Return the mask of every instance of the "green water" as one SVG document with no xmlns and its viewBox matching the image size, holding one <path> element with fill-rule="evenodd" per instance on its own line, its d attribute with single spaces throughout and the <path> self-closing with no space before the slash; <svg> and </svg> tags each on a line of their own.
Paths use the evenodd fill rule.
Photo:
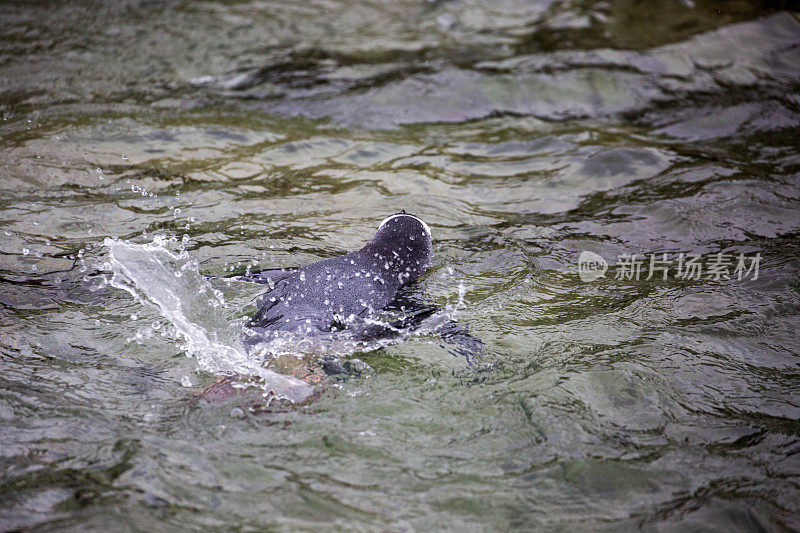
<svg viewBox="0 0 800 533">
<path fill-rule="evenodd" d="M 781 531 L 800 527 L 800 263 L 800 24 L 794 2 L 627 1 L 168 2 L 0 2 L 0 530 L 304 530 Z M 423 218 L 432 228 L 436 261 L 419 288 L 434 303 L 458 307 L 458 317 L 487 346 L 482 364 L 472 365 L 443 348 L 436 334 L 414 336 L 401 344 L 354 354 L 372 369 L 359 376 L 326 379 L 306 406 L 250 412 L 254 399 L 207 403 L 199 397 L 219 376 L 204 370 L 160 310 L 126 292 L 97 283 L 108 254 L 104 238 L 146 244 L 158 236 L 176 237 L 204 274 L 242 273 L 247 266 L 297 266 L 362 247 L 384 217 L 402 208 Z M 729 279 L 614 279 L 620 254 L 761 256 L 759 275 Z M 231 322 L 252 310 L 257 289 L 222 286 Z M 604 278 L 584 283 L 576 271 L 583 250 L 595 252 L 612 264 Z"/>
</svg>

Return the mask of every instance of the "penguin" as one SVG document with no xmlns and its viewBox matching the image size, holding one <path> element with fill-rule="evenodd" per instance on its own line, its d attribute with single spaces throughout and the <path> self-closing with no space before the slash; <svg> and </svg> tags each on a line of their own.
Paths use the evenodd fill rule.
<svg viewBox="0 0 800 533">
<path fill-rule="evenodd" d="M 422 276 L 431 267 L 433 255 L 432 238 L 429 226 L 418 217 L 403 211 L 392 215 L 381 222 L 376 233 L 360 250 L 314 263 L 294 270 L 259 273 L 253 281 L 269 284 L 272 288 L 262 301 L 257 311 L 249 320 L 248 327 L 255 330 L 290 331 L 311 335 L 321 332 L 335 331 L 344 323 L 375 316 L 392 302 L 401 288 Z"/>
<path fill-rule="evenodd" d="M 359 250 L 294 269 L 267 270 L 234 279 L 268 285 L 270 290 L 262 296 L 257 310 L 247 322 L 249 330 L 259 336 L 274 334 L 296 333 L 303 336 L 312 336 L 345 330 L 358 341 L 390 338 L 414 330 L 440 310 L 435 306 L 423 303 L 413 297 L 407 288 L 426 273 L 432 265 L 433 245 L 430 227 L 419 217 L 403 210 L 384 219 L 371 239 Z M 456 353 L 473 356 L 482 351 L 483 343 L 468 334 L 466 327 L 446 319 L 436 329 L 445 341 L 456 346 Z M 404 317 L 387 324 L 378 319 L 388 311 L 401 311 Z"/>
</svg>

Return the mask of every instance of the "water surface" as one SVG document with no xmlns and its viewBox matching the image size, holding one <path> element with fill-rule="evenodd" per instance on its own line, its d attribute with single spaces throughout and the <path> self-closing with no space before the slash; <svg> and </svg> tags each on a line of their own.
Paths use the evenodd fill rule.
<svg viewBox="0 0 800 533">
<path fill-rule="evenodd" d="M 800 193 L 800 22 L 791 2 L 470 1 L 377 2 L 8 2 L 0 9 L 0 529 L 237 529 L 486 530 L 783 530 L 797 528 L 800 503 L 800 354 L 798 350 Z M 284 367 L 257 368 L 232 347 L 260 289 L 202 278 L 310 263 L 361 247 L 385 216 L 402 208 L 421 216 L 433 229 L 436 264 L 418 288 L 427 299 L 453 311 L 487 347 L 482 363 L 469 365 L 428 332 L 382 348 L 339 352 L 343 362 L 357 358 L 369 365 L 361 375 L 325 378 L 306 405 L 251 413 L 252 401 L 204 402 L 200 393 L 234 365 L 271 380 Z M 735 279 L 614 279 L 622 254 L 761 257 L 759 275 Z M 577 274 L 578 256 L 588 249 L 612 264 L 605 278 L 584 283 Z M 113 250 L 145 277 L 125 291 Z M 146 275 L 154 257 L 165 268 Z"/>
</svg>

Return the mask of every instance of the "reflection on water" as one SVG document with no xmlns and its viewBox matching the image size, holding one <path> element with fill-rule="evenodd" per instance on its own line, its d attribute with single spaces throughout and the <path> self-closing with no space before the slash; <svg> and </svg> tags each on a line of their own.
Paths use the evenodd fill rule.
<svg viewBox="0 0 800 533">
<path fill-rule="evenodd" d="M 130 527 L 293 529 L 328 527 L 375 530 L 458 529 L 780 529 L 797 527 L 800 472 L 798 349 L 800 194 L 800 23 L 793 2 L 688 1 L 454 2 L 83 2 L 4 4 L 0 21 L 0 528 L 99 529 Z M 386 214 L 403 208 L 420 215 L 432 226 L 435 266 L 417 287 L 426 299 L 453 310 L 486 345 L 491 364 L 471 365 L 444 349 L 438 336 L 423 332 L 395 345 L 350 347 L 341 364 L 372 371 L 327 377 L 304 407 L 250 412 L 260 397 L 204 402 L 201 392 L 222 375 L 247 367 L 265 380 L 286 380 L 240 351 L 240 326 L 262 288 L 204 280 L 252 269 L 298 266 L 360 248 Z M 619 256 L 761 255 L 759 277 L 616 279 Z M 586 283 L 577 274 L 578 257 L 586 250 L 610 261 L 609 275 Z M 115 287 L 102 284 L 97 269 L 116 274 Z M 187 251 L 169 251 L 165 236 Z"/>
</svg>

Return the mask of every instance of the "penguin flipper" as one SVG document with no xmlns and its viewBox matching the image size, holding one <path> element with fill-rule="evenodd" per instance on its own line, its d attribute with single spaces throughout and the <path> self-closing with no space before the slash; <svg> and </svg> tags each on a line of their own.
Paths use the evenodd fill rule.
<svg viewBox="0 0 800 533">
<path fill-rule="evenodd" d="M 226 279 L 244 282 L 248 282 L 268 285 L 272 288 L 280 281 L 288 277 L 298 269 L 292 268 L 288 268 L 286 269 L 268 269 L 253 273 L 231 277 Z"/>
<path fill-rule="evenodd" d="M 414 332 L 430 322 L 442 309 L 435 305 L 424 302 L 408 291 L 401 291 L 387 308 L 391 310 L 401 310 L 406 313 L 404 317 L 385 325 L 379 324 L 371 324 L 360 329 L 357 333 L 358 337 L 366 340 L 380 338 L 392 338 L 401 334 Z M 443 342 L 442 347 L 455 356 L 463 356 L 470 365 L 480 360 L 485 352 L 485 345 L 481 340 L 471 335 L 466 324 L 447 318 L 443 323 L 434 327 L 434 331 L 439 334 Z"/>
<path fill-rule="evenodd" d="M 470 365 L 481 358 L 485 352 L 485 345 L 481 340 L 470 334 L 468 325 L 449 319 L 434 329 L 440 336 L 444 343 L 442 347 L 452 354 L 458 356 L 463 356 Z M 405 327 L 412 331 L 422 326 L 423 322 L 441 310 L 439 307 L 422 301 L 413 293 L 402 291 L 389 307 L 395 309 L 403 308 L 410 315 L 392 324 L 393 327 Z"/>
<path fill-rule="evenodd" d="M 464 357 L 471 366 L 474 363 L 479 362 L 485 353 L 485 346 L 483 342 L 469 333 L 469 329 L 466 324 L 450 320 L 435 329 L 442 339 L 448 346 L 443 345 L 441 346 L 454 355 Z"/>
</svg>

